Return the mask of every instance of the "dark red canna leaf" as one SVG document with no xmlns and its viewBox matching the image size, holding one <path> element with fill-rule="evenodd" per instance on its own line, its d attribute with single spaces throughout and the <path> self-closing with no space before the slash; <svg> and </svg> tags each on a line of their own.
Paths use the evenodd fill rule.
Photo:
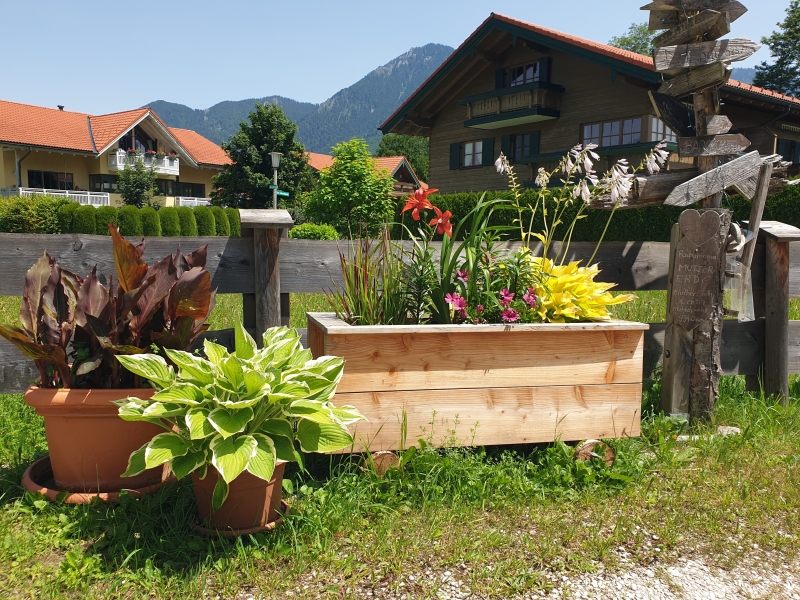
<svg viewBox="0 0 800 600">
<path fill-rule="evenodd" d="M 7 325 L 0 325 L 0 335 L 19 349 L 23 355 L 41 364 L 53 367 L 60 375 L 62 384 L 66 387 L 71 387 L 70 371 L 65 350 L 61 347 L 56 345 L 38 343 L 30 339 L 23 329 Z M 49 381 L 41 381 L 42 386 L 49 387 Z"/>
<path fill-rule="evenodd" d="M 35 341 L 39 339 L 39 323 L 41 316 L 42 293 L 51 275 L 54 259 L 46 251 L 26 273 L 20 312 L 20 321 L 23 327 Z"/>
<path fill-rule="evenodd" d="M 190 267 L 206 267 L 208 245 L 205 245 L 191 253 L 185 257 L 187 262 Z"/>
<path fill-rule="evenodd" d="M 100 283 L 96 273 L 97 267 L 95 266 L 87 277 L 83 282 L 78 292 L 78 300 L 76 305 L 75 318 L 76 325 L 83 327 L 87 327 L 87 316 L 93 317 L 104 323 L 109 327 L 114 317 L 114 306 L 111 302 L 111 295 L 108 289 Z"/>
<path fill-rule="evenodd" d="M 113 225 L 109 223 L 109 230 L 111 234 L 113 242 L 114 261 L 119 285 L 123 292 L 127 292 L 139 287 L 146 276 L 148 269 L 147 263 L 143 259 L 141 254 L 144 250 L 144 243 L 140 244 L 140 247 L 135 247 L 124 239 Z"/>
<path fill-rule="evenodd" d="M 143 329 L 151 320 L 153 316 L 161 307 L 163 302 L 178 279 L 177 270 L 170 255 L 151 266 L 147 274 L 148 279 L 155 278 L 154 284 L 148 287 L 138 300 L 132 312 L 130 326 L 134 336 L 138 337 L 137 333 Z"/>
<path fill-rule="evenodd" d="M 208 314 L 211 300 L 211 281 L 210 274 L 203 268 L 195 267 L 183 274 L 173 287 L 168 298 L 168 308 L 167 313 L 169 321 L 173 321 L 181 317 L 190 317 L 194 319 L 205 319 Z"/>
</svg>

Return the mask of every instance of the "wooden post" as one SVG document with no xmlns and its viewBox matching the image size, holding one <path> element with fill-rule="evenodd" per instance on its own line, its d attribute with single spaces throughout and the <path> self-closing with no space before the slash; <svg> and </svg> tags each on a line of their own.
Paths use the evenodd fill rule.
<svg viewBox="0 0 800 600">
<path fill-rule="evenodd" d="M 282 230 L 290 228 L 293 224 L 292 218 L 287 211 L 272 209 L 257 210 L 251 209 L 240 209 L 242 228 L 253 230 L 255 286 L 254 302 L 245 301 L 244 307 L 249 314 L 245 315 L 246 320 L 251 320 L 254 312 L 255 320 L 256 340 L 260 343 L 262 333 L 269 328 L 281 325 L 281 308 L 279 250 Z"/>
</svg>

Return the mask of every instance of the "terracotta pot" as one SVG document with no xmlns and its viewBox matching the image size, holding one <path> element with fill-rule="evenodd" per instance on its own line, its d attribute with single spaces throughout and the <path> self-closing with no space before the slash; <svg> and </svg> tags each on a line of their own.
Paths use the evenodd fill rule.
<svg viewBox="0 0 800 600">
<path fill-rule="evenodd" d="M 210 465 L 206 477 L 201 480 L 196 470 L 192 475 L 199 521 L 209 529 L 213 530 L 243 534 L 269 528 L 270 524 L 279 518 L 278 509 L 281 505 L 282 483 L 286 461 L 277 461 L 273 478 L 268 482 L 245 471 L 230 483 L 229 495 L 218 511 L 212 511 L 212 494 L 218 478 L 217 470 Z"/>
<path fill-rule="evenodd" d="M 56 489 L 72 492 L 94 493 L 142 488 L 161 483 L 164 472 L 164 467 L 153 468 L 135 477 L 124 478 L 120 475 L 126 471 L 130 454 L 164 430 L 152 423 L 123 421 L 118 415 L 118 407 L 111 402 L 131 396 L 149 398 L 155 391 L 151 389 L 45 389 L 33 386 L 25 394 L 25 402 L 36 409 L 37 414 L 43 416 L 51 466 Z"/>
</svg>

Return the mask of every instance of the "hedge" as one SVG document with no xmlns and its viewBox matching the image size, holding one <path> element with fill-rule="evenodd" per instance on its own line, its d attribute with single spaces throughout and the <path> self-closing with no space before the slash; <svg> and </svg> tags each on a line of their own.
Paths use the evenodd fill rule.
<svg viewBox="0 0 800 600">
<path fill-rule="evenodd" d="M 304 223 L 289 230 L 288 237 L 292 239 L 327 240 L 338 240 L 339 236 L 337 231 L 333 226 L 325 224 Z"/>
<path fill-rule="evenodd" d="M 56 197 L 35 195 L 31 197 L 23 197 L 17 196 L 0 198 L 0 230 L 12 233 L 61 233 L 60 207 L 70 201 L 62 197 Z"/>
<path fill-rule="evenodd" d="M 96 208 L 91 205 L 81 205 L 74 213 L 72 221 L 71 233 L 80 234 L 95 234 L 97 230 L 96 217 Z"/>
<path fill-rule="evenodd" d="M 177 237 L 181 235 L 180 224 L 177 208 L 173 207 L 163 207 L 157 213 L 160 219 L 161 225 L 161 234 L 165 237 Z"/>
<path fill-rule="evenodd" d="M 212 206 L 211 211 L 215 220 L 215 228 L 217 236 L 230 236 L 230 224 L 227 216 L 223 208 L 219 206 Z"/>
<path fill-rule="evenodd" d="M 229 207 L 224 209 L 225 213 L 228 218 L 229 223 L 230 227 L 230 235 L 234 237 L 241 237 L 241 222 L 240 215 L 238 209 Z"/>
<path fill-rule="evenodd" d="M 118 227 L 118 209 L 112 206 L 102 206 L 97 209 L 96 216 L 96 233 L 99 235 L 111 235 L 107 225 L 112 224 Z"/>
<path fill-rule="evenodd" d="M 216 236 L 216 227 L 214 215 L 210 208 L 203 206 L 199 206 L 193 209 L 196 222 L 197 222 L 197 231 L 199 236 Z"/>
<path fill-rule="evenodd" d="M 128 236 L 143 237 L 143 228 L 140 208 L 139 210 L 136 206 L 127 205 L 119 208 L 118 215 L 119 231 L 124 236 Z"/>
<path fill-rule="evenodd" d="M 180 224 L 180 235 L 184 237 L 194 237 L 198 236 L 198 228 L 195 217 L 194 210 L 191 208 L 185 206 L 176 208 Z"/>
<path fill-rule="evenodd" d="M 68 202 L 61 205 L 58 210 L 59 233 L 70 233 L 71 231 L 74 214 L 81 205 L 75 202 Z M 12 232 L 4 225 L 2 229 L 3 232 Z M 34 232 L 28 229 L 25 233 L 32 233 Z"/>
<path fill-rule="evenodd" d="M 154 208 L 147 206 L 140 209 L 140 215 L 142 223 L 142 229 L 144 237 L 160 237 L 162 234 L 162 226 L 158 212 Z"/>
</svg>

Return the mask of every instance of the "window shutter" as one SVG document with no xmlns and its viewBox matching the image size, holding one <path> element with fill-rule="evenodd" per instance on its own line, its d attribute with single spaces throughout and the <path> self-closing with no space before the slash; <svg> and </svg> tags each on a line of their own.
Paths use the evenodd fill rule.
<svg viewBox="0 0 800 600">
<path fill-rule="evenodd" d="M 778 154 L 782 155 L 783 159 L 787 161 L 791 161 L 793 159 L 792 154 L 792 145 L 790 140 L 778 139 L 777 144 L 777 148 L 776 150 Z"/>
<path fill-rule="evenodd" d="M 495 160 L 494 153 L 495 138 L 486 138 L 482 140 L 482 166 L 492 166 Z"/>
<path fill-rule="evenodd" d="M 551 65 L 552 57 L 543 57 L 540 61 L 540 82 L 550 82 L 551 72 Z"/>
<path fill-rule="evenodd" d="M 795 166 L 800 165 L 800 142 L 795 142 L 794 163 Z"/>
<path fill-rule="evenodd" d="M 456 170 L 460 169 L 461 165 L 461 143 L 454 143 L 450 145 L 450 170 Z"/>
<path fill-rule="evenodd" d="M 540 131 L 531 131 L 530 150 L 531 156 L 540 154 Z"/>
<path fill-rule="evenodd" d="M 505 135 L 501 137 L 501 151 L 506 157 L 510 158 L 511 148 L 511 135 Z"/>
<path fill-rule="evenodd" d="M 495 73 L 495 89 L 503 89 L 505 86 L 505 69 L 498 69 Z"/>
</svg>

